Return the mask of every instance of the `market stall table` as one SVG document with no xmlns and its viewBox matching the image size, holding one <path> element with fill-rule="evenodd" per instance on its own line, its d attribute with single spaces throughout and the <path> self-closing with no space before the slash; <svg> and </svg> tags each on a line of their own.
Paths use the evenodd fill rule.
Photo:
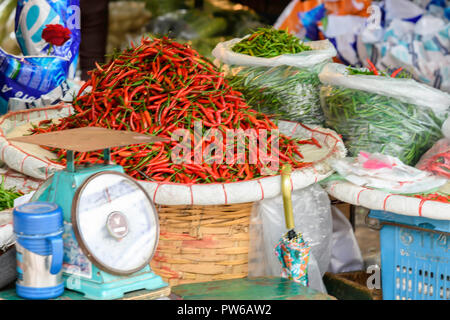
<svg viewBox="0 0 450 320">
<path fill-rule="evenodd" d="M 172 288 L 172 293 L 177 296 L 185 300 L 331 300 L 335 298 L 326 294 L 324 294 L 293 281 L 277 277 L 258 277 L 254 278 L 247 278 L 207 282 L 179 285 Z"/>
<path fill-rule="evenodd" d="M 170 287 L 166 287 L 161 289 L 153 291 L 143 290 L 136 291 L 125 294 L 123 298 L 117 300 L 148 300 L 163 299 L 170 294 Z M 89 300 L 83 294 L 73 291 L 69 290 L 65 290 L 63 294 L 59 297 L 51 300 Z M 0 292 L 0 300 L 25 300 L 17 295 L 14 286 L 10 287 Z"/>
<path fill-rule="evenodd" d="M 277 277 L 261 277 L 252 279 L 247 278 L 239 279 L 206 282 L 181 285 L 170 288 L 164 288 L 160 290 L 152 291 L 142 290 L 129 293 L 119 300 L 151 300 L 155 299 L 184 300 L 333 300 L 335 298 L 299 284 L 293 281 Z M 82 294 L 69 290 L 65 290 L 64 294 L 54 300 L 88 300 Z M 16 294 L 15 289 L 10 287 L 6 290 L 0 291 L 0 300 L 22 300 Z"/>
</svg>

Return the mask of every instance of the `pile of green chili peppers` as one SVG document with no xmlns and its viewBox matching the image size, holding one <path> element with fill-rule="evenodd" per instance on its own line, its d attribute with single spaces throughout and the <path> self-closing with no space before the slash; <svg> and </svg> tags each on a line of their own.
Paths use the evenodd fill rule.
<svg viewBox="0 0 450 320">
<path fill-rule="evenodd" d="M 341 134 L 350 156 L 357 156 L 361 150 L 372 153 L 378 152 L 396 157 L 406 164 L 413 166 L 418 162 L 420 158 L 442 135 L 440 128 L 447 115 L 441 115 L 437 116 L 431 108 L 403 102 L 395 98 L 368 92 L 336 86 L 323 86 L 320 92 L 322 106 L 326 120 L 326 125 Z"/>
<path fill-rule="evenodd" d="M 312 48 L 302 43 L 300 39 L 284 30 L 279 30 L 272 28 L 259 28 L 248 37 L 235 44 L 231 49 L 234 52 L 248 55 L 258 57 L 270 58 L 285 54 L 294 54 L 306 51 L 312 50 Z"/>
<path fill-rule="evenodd" d="M 5 189 L 4 183 L 5 181 L 4 177 L 2 177 L 2 181 L 0 185 L 0 211 L 14 207 L 14 200 L 19 197 L 22 196 L 22 193 L 18 192 L 13 188 L 9 189 Z"/>
<path fill-rule="evenodd" d="M 229 77 L 228 81 L 231 86 L 237 90 L 243 93 L 247 103 L 259 111 L 274 116 L 278 119 L 300 122 L 307 124 L 323 126 L 325 118 L 320 105 L 320 98 L 319 93 L 320 85 L 320 81 L 318 77 L 319 65 L 312 68 L 298 68 L 291 66 L 279 66 L 270 68 L 266 67 L 244 67 L 234 76 Z"/>
</svg>

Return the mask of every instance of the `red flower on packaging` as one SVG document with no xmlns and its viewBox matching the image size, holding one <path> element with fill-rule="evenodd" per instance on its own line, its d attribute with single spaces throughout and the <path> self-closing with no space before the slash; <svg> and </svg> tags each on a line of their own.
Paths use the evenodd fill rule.
<svg viewBox="0 0 450 320">
<path fill-rule="evenodd" d="M 61 46 L 70 39 L 71 31 L 67 28 L 61 25 L 55 24 L 46 25 L 46 28 L 43 29 L 42 36 L 43 39 L 52 46 Z"/>
</svg>

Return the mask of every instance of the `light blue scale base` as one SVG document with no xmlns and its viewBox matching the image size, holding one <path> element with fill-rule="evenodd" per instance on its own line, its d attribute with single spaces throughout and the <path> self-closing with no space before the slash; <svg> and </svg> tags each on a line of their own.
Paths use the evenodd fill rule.
<svg viewBox="0 0 450 320">
<path fill-rule="evenodd" d="M 113 276 L 102 271 L 97 271 L 100 273 L 99 277 L 103 279 L 99 281 L 82 278 L 64 274 L 65 288 L 82 293 L 87 299 L 100 300 L 110 300 L 123 298 L 124 294 L 134 291 L 141 290 L 146 290 L 151 291 L 166 287 L 169 285 L 163 281 L 161 277 L 151 272 L 149 267 L 147 267 L 132 275 L 123 277 L 117 276 Z"/>
</svg>

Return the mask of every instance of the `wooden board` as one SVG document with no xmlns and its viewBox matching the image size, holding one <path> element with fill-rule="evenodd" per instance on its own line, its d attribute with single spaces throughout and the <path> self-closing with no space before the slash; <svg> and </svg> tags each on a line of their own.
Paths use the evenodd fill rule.
<svg viewBox="0 0 450 320">
<path fill-rule="evenodd" d="M 331 300 L 335 299 L 334 297 L 324 294 L 293 281 L 278 277 L 258 277 L 250 279 L 248 278 L 187 284 L 172 287 L 172 294 L 179 297 L 184 300 Z"/>
</svg>

